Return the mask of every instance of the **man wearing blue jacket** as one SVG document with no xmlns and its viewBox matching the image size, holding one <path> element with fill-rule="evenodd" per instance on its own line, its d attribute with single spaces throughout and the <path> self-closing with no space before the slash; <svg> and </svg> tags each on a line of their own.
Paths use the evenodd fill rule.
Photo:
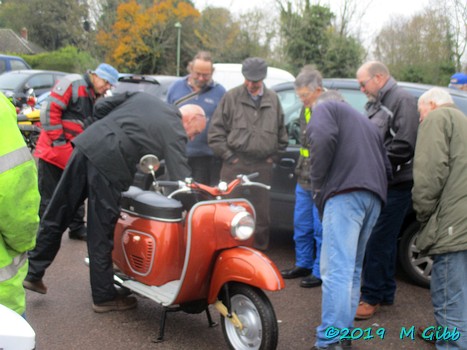
<svg viewBox="0 0 467 350">
<path fill-rule="evenodd" d="M 339 93 L 333 90 L 322 94 L 313 108 L 313 117 L 307 127 L 307 135 L 310 142 L 310 167 L 311 185 L 315 198 L 315 202 L 322 217 L 323 236 L 320 265 L 322 284 L 322 322 L 317 328 L 317 339 L 313 349 L 346 350 L 351 348 L 350 344 L 339 341 L 340 333 L 332 336 L 326 331 L 329 327 L 352 329 L 359 298 L 361 273 L 366 243 L 386 199 L 387 182 L 391 172 L 382 138 L 377 128 L 364 116 L 343 101 Z"/>
<path fill-rule="evenodd" d="M 192 176 L 195 181 L 210 185 L 218 185 L 221 166 L 221 162 L 220 158 L 214 156 L 212 149 L 208 146 L 207 133 L 210 119 L 219 103 L 226 91 L 224 87 L 211 79 L 214 70 L 212 57 L 210 53 L 206 51 L 199 51 L 188 65 L 189 74 L 185 77 L 174 82 L 169 88 L 167 98 L 167 102 L 174 105 L 181 106 L 188 104 L 194 104 L 200 106 L 205 112 L 208 125 L 202 133 L 187 143 L 187 149 L 188 163 L 192 171 Z"/>
</svg>

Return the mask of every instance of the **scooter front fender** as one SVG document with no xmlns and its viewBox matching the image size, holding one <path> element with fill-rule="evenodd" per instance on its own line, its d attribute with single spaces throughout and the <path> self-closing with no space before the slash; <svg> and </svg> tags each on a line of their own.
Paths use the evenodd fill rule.
<svg viewBox="0 0 467 350">
<path fill-rule="evenodd" d="M 228 282 L 238 282 L 253 286 L 270 291 L 276 291 L 285 288 L 285 283 L 277 267 L 266 255 L 255 249 L 248 247 L 236 247 L 221 252 L 215 263 L 208 298 L 208 303 L 211 304 L 215 302 L 222 286 Z"/>
</svg>

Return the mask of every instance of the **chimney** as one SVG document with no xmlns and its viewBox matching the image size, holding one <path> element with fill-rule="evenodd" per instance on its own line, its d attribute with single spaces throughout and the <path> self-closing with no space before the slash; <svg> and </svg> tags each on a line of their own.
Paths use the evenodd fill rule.
<svg viewBox="0 0 467 350">
<path fill-rule="evenodd" d="M 28 32 L 26 27 L 23 27 L 21 30 L 20 34 L 23 39 L 27 41 L 28 39 Z"/>
</svg>

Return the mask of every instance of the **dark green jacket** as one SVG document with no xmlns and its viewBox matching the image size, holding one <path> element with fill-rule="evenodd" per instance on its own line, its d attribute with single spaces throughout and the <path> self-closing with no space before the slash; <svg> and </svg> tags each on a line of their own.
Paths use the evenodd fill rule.
<svg viewBox="0 0 467 350">
<path fill-rule="evenodd" d="M 288 138 L 286 129 L 284 125 L 284 116 L 278 96 L 271 90 L 264 87 L 264 93 L 258 108 L 250 97 L 246 88 L 242 85 L 227 92 L 224 96 L 214 112 L 208 132 L 208 143 L 215 154 L 225 160 L 235 157 L 241 157 L 254 160 L 263 160 L 269 157 L 273 158 L 281 151 L 285 150 L 288 144 Z"/>
<path fill-rule="evenodd" d="M 417 220 L 421 223 L 422 227 L 417 243 L 418 248 L 429 255 L 446 253 L 467 250 L 467 117 L 453 105 L 445 105 L 430 112 L 420 125 L 415 151 L 414 168 L 413 206 L 417 214 Z"/>
</svg>

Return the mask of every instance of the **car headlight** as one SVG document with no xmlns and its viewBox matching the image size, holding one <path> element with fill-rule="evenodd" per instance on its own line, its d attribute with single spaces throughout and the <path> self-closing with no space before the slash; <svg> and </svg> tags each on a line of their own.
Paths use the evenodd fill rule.
<svg viewBox="0 0 467 350">
<path fill-rule="evenodd" d="M 254 232 L 255 228 L 255 221 L 251 214 L 245 211 L 237 213 L 232 219 L 231 224 L 231 234 L 235 239 L 240 240 L 246 240 L 250 238 Z"/>
</svg>

